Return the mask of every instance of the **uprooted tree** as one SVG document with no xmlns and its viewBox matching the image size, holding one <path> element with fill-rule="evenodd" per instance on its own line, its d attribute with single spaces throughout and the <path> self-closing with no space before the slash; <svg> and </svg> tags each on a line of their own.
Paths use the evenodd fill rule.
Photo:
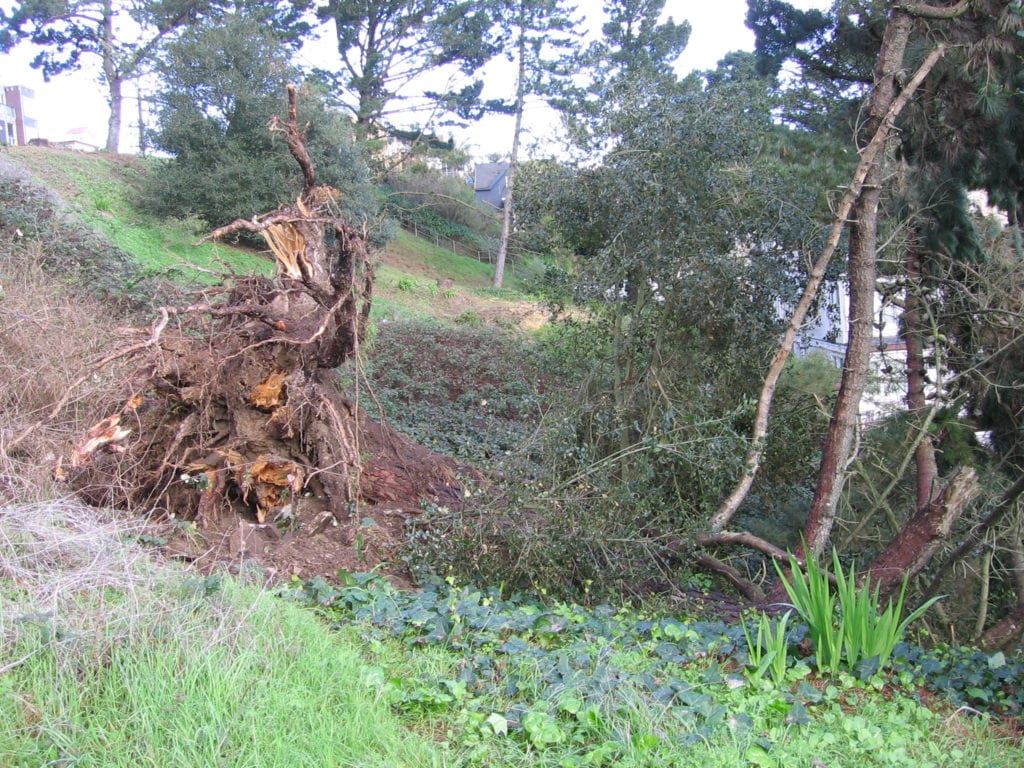
<svg viewBox="0 0 1024 768">
<path fill-rule="evenodd" d="M 205 302 L 179 308 L 160 308 L 161 317 L 144 340 L 114 354 L 134 354 L 138 360 L 119 409 L 94 427 L 73 452 L 65 473 L 78 491 L 94 502 L 160 510 L 205 524 L 232 513 L 254 515 L 259 523 L 298 519 L 299 505 L 316 505 L 341 521 L 359 502 L 388 500 L 387 482 L 365 466 L 361 456 L 387 452 L 401 464 L 417 464 L 405 485 L 420 495 L 443 493 L 454 476 L 452 461 L 431 454 L 424 473 L 426 452 L 385 427 L 374 426 L 354 402 L 343 395 L 335 369 L 358 353 L 368 322 L 375 274 L 368 258 L 368 232 L 343 220 L 339 207 L 340 191 L 318 183 L 297 119 L 295 87 L 288 86 L 288 119 L 272 118 L 269 129 L 283 136 L 303 175 L 302 193 L 294 202 L 250 220 L 238 220 L 209 234 L 208 240 L 245 232 L 262 235 L 277 260 L 277 277 L 241 276 L 213 291 Z"/>
</svg>

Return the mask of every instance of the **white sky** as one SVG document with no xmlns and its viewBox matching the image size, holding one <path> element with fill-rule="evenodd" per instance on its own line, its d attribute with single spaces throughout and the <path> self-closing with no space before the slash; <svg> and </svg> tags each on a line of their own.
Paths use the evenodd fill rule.
<svg viewBox="0 0 1024 768">
<path fill-rule="evenodd" d="M 38 136 L 58 140 L 64 139 L 69 130 L 84 128 L 94 144 L 101 146 L 105 142 L 107 110 L 104 92 L 95 75 L 96 69 L 61 75 L 46 83 L 39 72 L 28 66 L 34 54 L 32 46 L 24 43 L 8 55 L 0 55 L 0 85 L 24 85 L 36 91 L 31 115 L 38 121 Z M 680 72 L 710 69 L 729 51 L 753 49 L 753 33 L 744 26 L 747 0 L 666 0 L 666 14 L 676 21 L 688 20 L 692 27 L 690 41 L 679 63 Z M 450 129 L 459 145 L 469 147 L 481 159 L 492 153 L 507 154 L 511 145 L 512 122 L 509 118 L 492 117 L 466 129 Z M 127 86 L 123 113 L 122 148 L 129 151 L 136 145 L 136 105 L 133 88 Z M 526 114 L 526 125 L 535 141 L 543 140 L 545 133 L 556 130 L 556 125 L 541 105 L 535 105 Z M 309 48 L 305 53 L 305 63 L 331 68 L 334 53 L 328 39 L 334 31 L 327 27 L 328 43 Z M 600 19 L 602 0 L 576 0 L 581 14 L 586 19 Z M 802 8 L 828 8 L 831 0 L 789 0 L 794 6 Z M 0 5 L 10 8 L 11 2 L 1 1 Z M 438 132 L 447 137 L 448 128 Z"/>
</svg>

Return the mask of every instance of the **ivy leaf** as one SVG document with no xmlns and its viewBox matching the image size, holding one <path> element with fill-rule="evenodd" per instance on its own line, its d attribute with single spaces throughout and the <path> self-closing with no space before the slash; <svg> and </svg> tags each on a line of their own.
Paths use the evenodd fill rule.
<svg viewBox="0 0 1024 768">
<path fill-rule="evenodd" d="M 791 706 L 785 718 L 786 724 L 793 725 L 808 725 L 811 721 L 810 714 L 802 702 L 796 701 Z"/>
<path fill-rule="evenodd" d="M 755 744 L 748 748 L 744 755 L 744 759 L 749 763 L 756 766 L 762 766 L 765 768 L 776 768 L 777 764 L 775 760 L 771 757 L 767 749 L 762 746 Z"/>
<path fill-rule="evenodd" d="M 530 740 L 535 746 L 540 747 L 561 743 L 567 736 L 556 719 L 544 712 L 531 711 L 525 717 L 523 723 L 524 728 Z"/>
<path fill-rule="evenodd" d="M 485 723 L 496 736 L 508 736 L 508 719 L 502 715 L 496 713 L 492 713 L 486 718 Z"/>
</svg>

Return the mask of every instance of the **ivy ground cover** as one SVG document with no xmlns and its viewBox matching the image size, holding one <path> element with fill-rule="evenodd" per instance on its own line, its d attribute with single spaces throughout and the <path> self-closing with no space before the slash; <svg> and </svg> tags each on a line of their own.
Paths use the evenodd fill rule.
<svg viewBox="0 0 1024 768">
<path fill-rule="evenodd" d="M 1024 764 L 1020 736 L 976 707 L 956 707 L 928 688 L 928 682 L 954 677 L 964 658 L 953 653 L 925 655 L 900 646 L 896 671 L 861 680 L 846 672 L 831 678 L 816 675 L 807 661 L 793 658 L 780 685 L 749 673 L 743 629 L 718 622 L 688 621 L 604 606 L 547 605 L 529 598 L 504 599 L 499 592 L 436 583 L 416 592 L 399 592 L 374 576 L 346 576 L 347 585 L 339 588 L 320 580 L 292 585 L 285 594 L 319 609 L 338 629 L 363 645 L 367 659 L 362 682 L 390 705 L 412 730 L 425 731 L 452 753 L 452 764 L 504 766 L 889 766 L 1016 766 Z M 1019 668 L 1004 658 L 985 663 L 990 677 L 978 680 L 978 691 L 1000 688 L 1004 708 L 1017 707 Z"/>
</svg>

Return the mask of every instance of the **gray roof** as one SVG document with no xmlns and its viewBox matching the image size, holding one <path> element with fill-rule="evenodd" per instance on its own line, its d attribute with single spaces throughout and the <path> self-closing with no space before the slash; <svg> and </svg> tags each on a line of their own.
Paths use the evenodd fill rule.
<svg viewBox="0 0 1024 768">
<path fill-rule="evenodd" d="M 476 165 L 474 176 L 474 191 L 484 191 L 492 189 L 495 185 L 507 172 L 509 167 L 509 163 L 487 163 Z"/>
</svg>

